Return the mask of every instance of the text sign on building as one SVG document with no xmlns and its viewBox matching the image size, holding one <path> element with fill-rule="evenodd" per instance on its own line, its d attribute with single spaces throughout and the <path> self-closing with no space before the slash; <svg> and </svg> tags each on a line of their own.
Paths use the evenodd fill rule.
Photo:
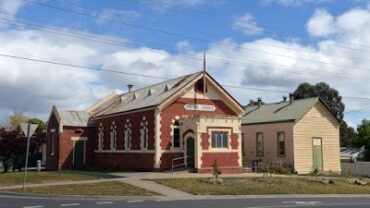
<svg viewBox="0 0 370 208">
<path fill-rule="evenodd" d="M 210 105 L 196 104 L 185 104 L 184 107 L 186 110 L 201 111 L 215 111 L 216 107 L 214 105 Z"/>
</svg>

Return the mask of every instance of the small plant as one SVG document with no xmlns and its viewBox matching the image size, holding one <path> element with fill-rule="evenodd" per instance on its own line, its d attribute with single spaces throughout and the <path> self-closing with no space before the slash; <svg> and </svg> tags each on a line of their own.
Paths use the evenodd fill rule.
<svg viewBox="0 0 370 208">
<path fill-rule="evenodd" d="M 310 171 L 311 179 L 312 181 L 315 176 L 316 181 L 317 180 L 319 175 L 319 171 L 315 166 L 311 172 Z"/>
<path fill-rule="evenodd" d="M 218 163 L 216 159 L 215 159 L 212 164 L 213 172 L 213 177 L 217 179 L 219 178 L 219 175 L 221 175 L 221 172 L 218 166 Z"/>
<path fill-rule="evenodd" d="M 218 166 L 217 160 L 215 159 L 212 164 L 212 171 L 213 177 L 211 178 L 207 181 L 206 182 L 214 184 L 218 184 L 223 185 L 224 183 L 223 184 L 223 179 L 220 178 L 221 172 Z"/>
</svg>

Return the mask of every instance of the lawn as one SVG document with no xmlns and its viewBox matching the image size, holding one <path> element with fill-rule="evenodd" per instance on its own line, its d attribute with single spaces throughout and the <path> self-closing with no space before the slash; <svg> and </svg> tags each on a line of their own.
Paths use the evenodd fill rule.
<svg viewBox="0 0 370 208">
<path fill-rule="evenodd" d="M 109 182 L 103 182 L 88 184 L 61 185 L 56 186 L 38 187 L 31 188 L 26 188 L 27 193 L 47 194 L 66 195 L 89 195 L 112 196 L 145 196 L 160 195 L 157 193 L 151 192 L 147 190 L 140 188 L 124 183 L 116 181 L 111 181 Z M 22 189 L 13 189 L 9 191 L 16 192 L 22 192 Z"/>
<path fill-rule="evenodd" d="M 55 182 L 66 181 L 89 180 L 90 179 L 98 179 L 98 177 L 93 175 L 88 175 L 83 173 L 73 172 L 39 172 L 41 173 L 31 171 L 27 173 L 27 183 L 34 183 L 32 184 L 41 183 Z M 0 186 L 21 185 L 23 180 L 23 172 L 12 172 L 8 173 L 0 173 Z"/>
<path fill-rule="evenodd" d="M 363 186 L 353 185 L 345 182 L 344 178 L 338 179 L 334 179 L 335 183 L 326 185 L 316 181 L 312 181 L 308 178 L 278 177 L 268 178 L 256 177 L 254 178 L 224 178 L 224 185 L 217 185 L 204 182 L 207 179 L 193 178 L 171 179 L 154 179 L 155 182 L 177 189 L 196 195 L 247 195 L 270 194 L 370 194 L 370 186 Z"/>
</svg>

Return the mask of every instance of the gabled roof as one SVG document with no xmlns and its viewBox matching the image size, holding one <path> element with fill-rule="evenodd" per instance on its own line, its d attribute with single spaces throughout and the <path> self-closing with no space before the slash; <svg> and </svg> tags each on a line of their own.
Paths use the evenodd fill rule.
<svg viewBox="0 0 370 208">
<path fill-rule="evenodd" d="M 98 101 L 99 104 L 85 110 L 90 113 L 93 117 L 112 114 L 116 113 L 129 111 L 157 106 L 170 97 L 176 92 L 182 89 L 186 86 L 191 82 L 202 76 L 202 72 L 198 72 L 173 79 L 156 84 L 129 92 L 121 94 L 111 95 L 108 99 L 103 97 L 104 101 Z"/>
<path fill-rule="evenodd" d="M 52 114 L 54 114 L 59 124 L 60 131 L 62 132 L 63 130 L 63 126 L 82 127 L 92 127 L 94 124 L 92 120 L 90 120 L 91 116 L 90 112 L 84 111 L 68 111 L 59 109 L 55 106 L 53 106 L 50 117 L 49 116 L 48 123 L 50 119 Z"/>
<path fill-rule="evenodd" d="M 311 98 L 295 100 L 291 103 L 289 101 L 285 102 L 281 102 L 268 104 L 264 104 L 260 107 L 256 106 L 257 105 L 245 107 L 245 113 L 242 119 L 242 124 L 255 124 L 262 123 L 285 122 L 296 122 L 300 119 L 318 102 L 320 102 L 331 112 L 327 105 L 318 97 L 313 97 L 315 98 Z M 336 116 L 332 116 L 337 120 Z"/>
</svg>

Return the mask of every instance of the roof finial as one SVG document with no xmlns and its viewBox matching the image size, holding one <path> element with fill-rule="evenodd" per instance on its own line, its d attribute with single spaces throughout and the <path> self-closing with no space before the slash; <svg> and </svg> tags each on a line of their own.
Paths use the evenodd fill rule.
<svg viewBox="0 0 370 208">
<path fill-rule="evenodd" d="M 204 51 L 203 58 L 203 72 L 206 72 L 206 54 Z"/>
</svg>

